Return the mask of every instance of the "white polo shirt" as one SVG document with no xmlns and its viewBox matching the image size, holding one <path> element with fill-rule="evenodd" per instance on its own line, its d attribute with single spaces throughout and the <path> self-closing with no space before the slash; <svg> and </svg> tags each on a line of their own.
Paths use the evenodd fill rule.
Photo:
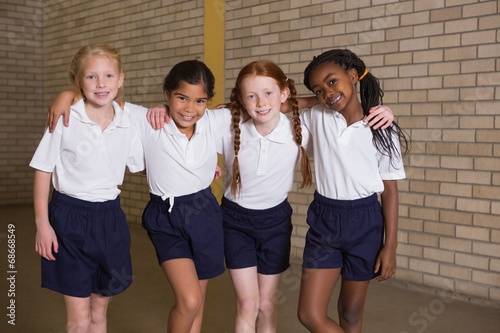
<svg viewBox="0 0 500 333">
<path fill-rule="evenodd" d="M 230 132 L 231 114 L 229 109 L 211 110 L 206 110 L 204 116 L 197 121 L 194 133 L 190 140 L 179 130 L 172 120 L 160 130 L 154 130 L 148 122 L 146 118 L 147 109 L 142 107 L 126 103 L 125 108 L 129 109 L 137 124 L 144 148 L 149 189 L 152 194 L 159 196 L 164 200 L 194 193 L 206 188 L 212 183 L 217 163 L 216 141 L 224 135 Z M 172 207 L 174 199 L 170 199 Z"/>
<path fill-rule="evenodd" d="M 122 110 L 114 101 L 115 117 L 103 132 L 99 125 L 88 119 L 83 99 L 71 106 L 69 127 L 64 127 L 62 116 L 53 134 L 47 129 L 30 163 L 30 167 L 47 172 L 52 172 L 52 181 L 55 190 L 72 197 L 93 202 L 99 202 L 116 199 L 120 192 L 118 186 L 122 184 L 126 165 L 131 172 L 137 172 L 144 169 L 143 149 L 137 130 L 127 111 Z"/>
<path fill-rule="evenodd" d="M 292 124 L 290 119 L 282 113 L 277 127 L 267 136 L 263 136 L 257 132 L 252 119 L 240 124 L 241 132 L 241 141 L 238 155 L 241 175 L 241 192 L 234 197 L 231 193 L 232 167 L 234 159 L 234 146 L 232 134 L 224 136 L 218 151 L 224 155 L 226 168 L 225 179 L 226 188 L 224 196 L 231 201 L 247 209 L 265 209 L 274 207 L 285 200 L 292 187 L 295 169 L 299 156 L 299 148 L 293 139 Z"/>
<path fill-rule="evenodd" d="M 313 147 L 316 185 L 318 193 L 328 198 L 342 200 L 352 200 L 367 197 L 375 193 L 381 194 L 384 189 L 383 180 L 405 179 L 405 173 L 400 151 L 399 141 L 396 135 L 392 139 L 400 155 L 393 154 L 392 160 L 378 151 L 372 142 L 373 135 L 369 126 L 361 120 L 347 127 L 346 120 L 340 113 L 324 108 L 320 105 L 316 105 L 302 114 L 302 122 L 311 135 Z"/>
</svg>

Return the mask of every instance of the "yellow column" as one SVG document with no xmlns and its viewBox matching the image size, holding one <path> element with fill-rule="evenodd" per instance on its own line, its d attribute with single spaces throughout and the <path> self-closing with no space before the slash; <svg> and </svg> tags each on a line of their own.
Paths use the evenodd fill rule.
<svg viewBox="0 0 500 333">
<path fill-rule="evenodd" d="M 211 70 L 215 77 L 215 96 L 209 104 L 209 108 L 224 102 L 224 42 L 225 38 L 224 34 L 225 30 L 225 4 L 224 0 L 204 0 L 204 62 Z M 222 177 L 212 183 L 211 187 L 213 192 L 219 201 L 223 194 L 224 189 Z M 222 168 L 223 162 L 221 156 L 218 157 L 218 165 Z"/>
</svg>

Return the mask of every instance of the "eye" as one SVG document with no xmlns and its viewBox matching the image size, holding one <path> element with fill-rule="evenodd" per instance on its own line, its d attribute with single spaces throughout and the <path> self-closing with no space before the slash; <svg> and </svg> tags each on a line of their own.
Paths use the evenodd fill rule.
<svg viewBox="0 0 500 333">
<path fill-rule="evenodd" d="M 204 99 L 198 99 L 197 102 L 199 104 L 205 104 L 206 102 L 206 100 Z"/>
<path fill-rule="evenodd" d="M 323 92 L 320 90 L 315 90 L 313 93 L 317 96 L 321 94 Z"/>
<path fill-rule="evenodd" d="M 108 78 L 112 78 L 115 76 L 112 74 L 107 74 L 106 77 Z"/>
<path fill-rule="evenodd" d="M 248 99 L 250 100 L 255 99 L 255 95 L 248 95 L 247 98 Z"/>
<path fill-rule="evenodd" d="M 271 96 L 272 95 L 272 91 L 269 91 L 264 94 L 267 96 Z"/>
<path fill-rule="evenodd" d="M 87 75 L 86 78 L 87 79 L 91 80 L 96 78 L 96 76 L 94 75 Z"/>
<path fill-rule="evenodd" d="M 336 83 L 336 81 L 337 80 L 333 79 L 329 81 L 328 84 L 330 86 Z"/>
</svg>

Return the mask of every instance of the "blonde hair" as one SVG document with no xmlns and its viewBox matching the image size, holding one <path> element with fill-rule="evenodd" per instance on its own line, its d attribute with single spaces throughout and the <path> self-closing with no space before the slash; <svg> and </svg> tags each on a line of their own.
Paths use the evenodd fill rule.
<svg viewBox="0 0 500 333">
<path fill-rule="evenodd" d="M 232 114 L 232 123 L 234 147 L 234 151 L 235 155 L 232 167 L 232 174 L 231 191 L 234 197 L 241 189 L 241 177 L 239 165 L 238 155 L 240 147 L 240 137 L 241 133 L 240 126 L 240 112 L 245 109 L 241 99 L 241 88 L 242 82 L 246 77 L 255 76 L 260 76 L 269 77 L 275 80 L 281 92 L 287 88 L 290 90 L 289 99 L 292 105 L 292 110 L 293 130 L 294 140 L 300 149 L 301 160 L 300 167 L 302 178 L 301 188 L 310 186 L 312 181 L 312 175 L 307 153 L 302 144 L 301 122 L 300 120 L 298 104 L 296 97 L 297 92 L 293 80 L 287 77 L 278 65 L 271 61 L 267 60 L 258 60 L 250 63 L 241 69 L 236 80 L 235 86 L 232 90 L 230 98 L 230 107 Z M 290 166 L 292 169 L 296 166 Z"/>
<path fill-rule="evenodd" d="M 72 84 L 75 94 L 72 104 L 84 97 L 81 86 L 81 81 L 85 63 L 88 58 L 99 56 L 106 57 L 116 62 L 118 73 L 123 73 L 122 68 L 120 51 L 106 43 L 96 43 L 80 48 L 74 56 L 69 66 L 69 73 L 70 83 Z M 122 105 L 123 94 L 123 85 L 119 89 L 115 101 Z"/>
</svg>

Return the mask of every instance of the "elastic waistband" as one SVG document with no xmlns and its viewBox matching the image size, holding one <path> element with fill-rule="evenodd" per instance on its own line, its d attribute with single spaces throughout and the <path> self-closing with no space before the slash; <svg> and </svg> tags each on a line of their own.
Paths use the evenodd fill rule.
<svg viewBox="0 0 500 333">
<path fill-rule="evenodd" d="M 164 201 L 161 196 L 158 196 L 150 193 L 150 200 L 155 203 L 166 204 L 164 205 L 169 205 L 174 201 L 170 199 L 175 199 L 175 203 L 181 203 L 192 202 L 200 198 L 213 196 L 210 186 L 206 188 L 197 192 L 181 196 L 177 196 L 168 198 Z"/>
<path fill-rule="evenodd" d="M 74 208 L 91 211 L 103 211 L 107 209 L 116 208 L 120 208 L 120 196 L 117 196 L 115 199 L 101 202 L 95 202 L 87 201 L 75 198 L 59 192 L 54 190 L 52 196 L 51 201 L 55 203 L 62 204 Z"/>
<path fill-rule="evenodd" d="M 337 209 L 342 209 L 346 210 L 355 209 L 359 209 L 369 207 L 373 205 L 374 203 L 378 202 L 378 195 L 374 194 L 368 197 L 352 200 L 338 200 L 325 197 L 320 194 L 315 190 L 314 196 L 314 200 L 326 206 Z"/>
<path fill-rule="evenodd" d="M 287 207 L 289 204 L 287 199 L 286 199 L 275 207 L 259 210 L 255 209 L 251 209 L 245 208 L 241 206 L 236 203 L 231 201 L 224 197 L 222 197 L 221 204 L 221 206 L 227 207 L 229 209 L 238 213 L 243 214 L 249 216 L 262 216 L 276 211 L 276 209 L 279 209 L 283 207 Z"/>
</svg>

